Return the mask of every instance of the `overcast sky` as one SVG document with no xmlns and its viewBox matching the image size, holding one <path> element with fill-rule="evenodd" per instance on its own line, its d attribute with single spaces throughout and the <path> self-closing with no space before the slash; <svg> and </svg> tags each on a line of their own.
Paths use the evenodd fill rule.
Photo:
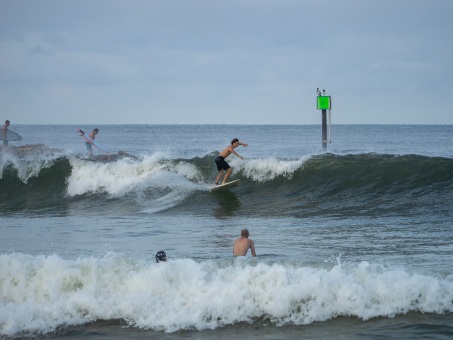
<svg viewBox="0 0 453 340">
<path fill-rule="evenodd" d="M 332 124 L 453 124 L 451 101 L 453 89 L 453 0 L 441 0 L 161 0 L 0 0 L 0 123 L 9 118 L 12 124 L 308 124 L 321 124 L 321 114 L 316 108 L 316 88 L 326 89 L 326 94 L 333 96 Z"/>
</svg>

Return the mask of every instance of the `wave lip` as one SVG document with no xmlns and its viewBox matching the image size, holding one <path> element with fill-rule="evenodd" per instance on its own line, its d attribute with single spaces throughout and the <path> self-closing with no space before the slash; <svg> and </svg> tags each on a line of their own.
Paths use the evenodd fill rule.
<svg viewBox="0 0 453 340">
<path fill-rule="evenodd" d="M 163 264 L 128 258 L 117 254 L 109 254 L 102 258 L 80 258 L 76 260 L 65 260 L 57 256 L 34 256 L 14 253 L 0 256 L 1 284 L 0 328 L 2 335 L 11 336 L 24 333 L 43 334 L 54 331 L 60 327 L 79 325 L 98 320 L 124 319 L 129 325 L 140 328 L 171 332 L 188 329 L 213 329 L 242 322 L 253 323 L 263 319 L 277 325 L 305 325 L 342 316 L 352 316 L 365 320 L 377 317 L 390 317 L 411 312 L 431 313 L 440 314 L 453 312 L 453 276 L 443 278 L 414 274 L 399 268 L 390 268 L 365 262 L 347 265 L 341 264 L 319 267 L 308 266 L 301 264 L 269 263 L 244 259 L 195 262 L 190 259 L 173 259 Z"/>
<path fill-rule="evenodd" d="M 366 215 L 425 214 L 430 211 L 449 216 L 451 210 L 449 203 L 453 198 L 453 159 L 412 155 L 397 156 L 393 155 L 371 154 L 343 155 L 324 154 L 304 156 L 296 159 L 282 159 L 272 158 L 239 160 L 232 157 L 230 164 L 234 169 L 232 177 L 241 179 L 241 185 L 231 191 L 225 191 L 216 196 L 217 200 L 231 204 L 243 214 L 285 215 L 298 217 L 316 214 L 331 214 L 341 216 L 356 214 Z M 133 212 L 153 213 L 174 208 L 188 212 L 206 208 L 206 213 L 211 212 L 215 201 L 208 193 L 217 172 L 211 155 L 189 159 L 169 159 L 163 154 L 156 153 L 139 159 L 123 158 L 113 162 L 95 162 L 72 156 L 20 159 L 15 158 L 3 159 L 2 177 L 0 181 L 0 210 L 13 211 L 40 209 L 66 209 L 76 202 L 86 202 L 88 207 L 94 198 L 102 209 L 115 210 L 117 201 L 135 202 L 130 206 Z"/>
</svg>

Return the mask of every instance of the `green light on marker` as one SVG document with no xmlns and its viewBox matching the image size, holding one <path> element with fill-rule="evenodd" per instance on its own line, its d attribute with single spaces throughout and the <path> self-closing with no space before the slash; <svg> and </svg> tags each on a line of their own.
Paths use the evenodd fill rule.
<svg viewBox="0 0 453 340">
<path fill-rule="evenodd" d="M 331 96 L 318 96 L 317 99 L 317 109 L 320 110 L 330 110 L 331 108 Z"/>
</svg>

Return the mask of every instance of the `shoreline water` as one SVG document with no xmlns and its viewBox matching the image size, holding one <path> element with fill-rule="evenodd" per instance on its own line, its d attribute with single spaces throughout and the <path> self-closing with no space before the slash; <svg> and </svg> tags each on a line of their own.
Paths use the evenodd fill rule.
<svg viewBox="0 0 453 340">
<path fill-rule="evenodd" d="M 415 313 L 387 318 L 380 318 L 364 321 L 356 318 L 340 317 L 326 321 L 303 326 L 279 326 L 271 325 L 267 322 L 257 322 L 253 324 L 245 323 L 209 330 L 187 330 L 170 333 L 158 331 L 138 329 L 127 325 L 123 320 L 109 320 L 86 324 L 82 326 L 63 328 L 54 333 L 39 336 L 40 339 L 64 340 L 69 338 L 76 339 L 85 339 L 102 340 L 107 339 L 118 340 L 127 338 L 139 340 L 152 338 L 158 340 L 203 339 L 231 339 L 232 337 L 240 339 L 299 339 L 303 338 L 316 339 L 376 339 L 385 337 L 387 339 L 447 339 L 453 335 L 453 315 L 431 315 Z"/>
</svg>

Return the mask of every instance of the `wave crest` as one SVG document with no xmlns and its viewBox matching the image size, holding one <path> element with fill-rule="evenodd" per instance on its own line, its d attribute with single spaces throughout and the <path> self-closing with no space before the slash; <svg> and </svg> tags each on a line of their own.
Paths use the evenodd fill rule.
<svg viewBox="0 0 453 340">
<path fill-rule="evenodd" d="M 226 202 L 245 214 L 254 213 L 299 216 L 328 213 L 337 214 L 354 213 L 399 214 L 405 211 L 410 214 L 423 214 L 435 206 L 435 211 L 441 214 L 449 214 L 450 208 L 449 203 L 453 197 L 453 159 L 408 155 L 402 156 L 371 154 L 349 155 L 322 154 L 290 159 L 269 158 L 240 160 L 232 157 L 229 161 L 234 170 L 232 177 L 241 179 L 241 184 L 232 191 Z M 139 159 L 124 158 L 111 162 L 96 162 L 71 156 L 28 159 L 3 159 L 2 177 L 0 181 L 0 207 L 3 211 L 42 208 L 52 208 L 67 207 L 76 201 L 89 203 L 93 198 L 104 209 L 118 209 L 113 203 L 123 200 L 135 203 L 130 206 L 133 211 L 157 212 L 176 206 L 182 211 L 204 211 L 210 213 L 215 202 L 208 194 L 217 173 L 212 155 L 189 159 L 169 159 L 163 154 L 156 153 Z"/>
<path fill-rule="evenodd" d="M 302 158 L 294 160 L 283 160 L 275 158 L 259 159 L 254 159 L 230 162 L 237 172 L 241 172 L 241 175 L 254 181 L 260 183 L 273 180 L 279 177 L 283 177 L 289 180 L 292 178 L 295 172 L 303 168 L 304 163 L 310 159 L 310 155 Z"/>
</svg>

